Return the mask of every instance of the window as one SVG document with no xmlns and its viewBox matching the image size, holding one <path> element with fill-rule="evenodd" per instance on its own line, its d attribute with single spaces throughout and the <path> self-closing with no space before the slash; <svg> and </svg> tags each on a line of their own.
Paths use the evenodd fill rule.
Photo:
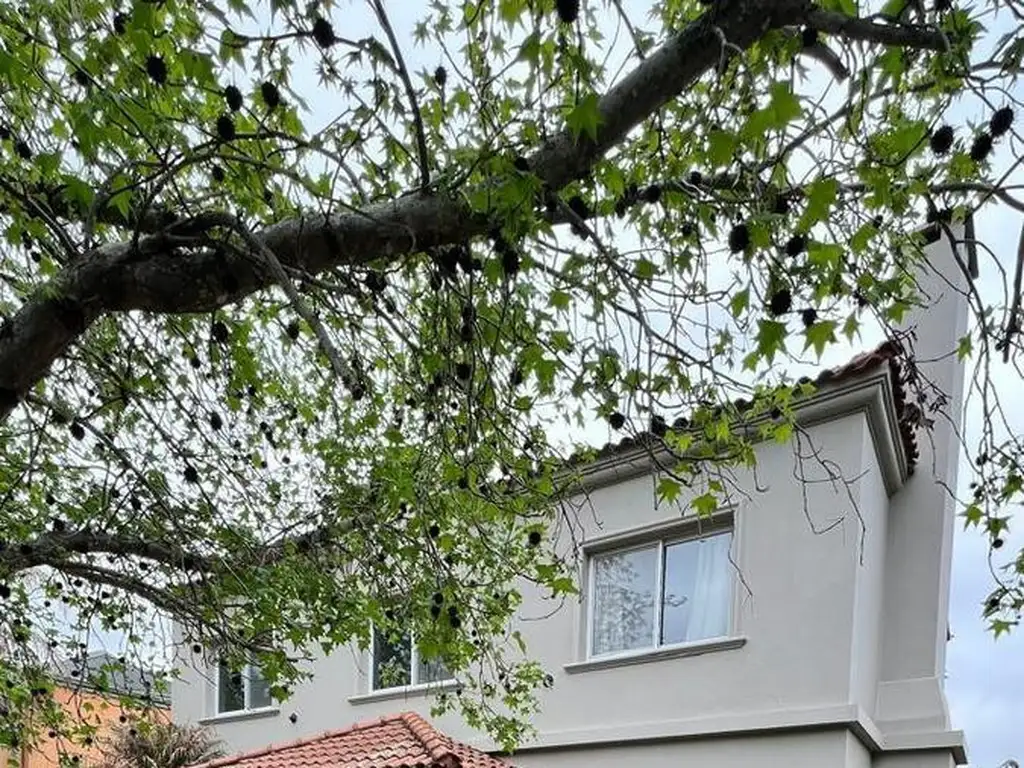
<svg viewBox="0 0 1024 768">
<path fill-rule="evenodd" d="M 270 695 L 269 687 L 262 677 L 258 669 L 252 665 L 245 665 L 241 671 L 233 671 L 223 662 L 218 666 L 217 685 L 217 714 L 243 711 L 271 707 L 274 703 Z"/>
<path fill-rule="evenodd" d="M 726 531 L 699 538 L 664 540 L 625 549 L 596 553 L 590 559 L 589 589 L 590 594 L 588 657 L 655 648 L 726 636 L 730 630 L 732 587 L 729 553 L 733 533 Z"/>
<path fill-rule="evenodd" d="M 371 650 L 371 690 L 376 691 L 413 685 L 420 685 L 450 680 L 451 676 L 440 660 L 431 660 L 421 659 L 409 633 L 386 635 L 374 628 Z"/>
</svg>

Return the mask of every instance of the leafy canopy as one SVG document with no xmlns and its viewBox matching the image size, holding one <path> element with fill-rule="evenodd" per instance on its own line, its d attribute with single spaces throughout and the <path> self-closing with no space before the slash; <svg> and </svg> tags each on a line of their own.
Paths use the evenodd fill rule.
<svg viewBox="0 0 1024 768">
<path fill-rule="evenodd" d="M 521 737 L 547 675 L 507 627 L 529 582 L 556 599 L 574 593 L 572 554 L 551 543 L 573 520 L 558 502 L 571 476 L 562 463 L 574 439 L 653 429 L 680 457 L 658 492 L 675 499 L 711 465 L 752 462 L 754 437 L 790 439 L 793 361 L 860 340 L 864 328 L 892 328 L 915 301 L 912 275 L 923 217 L 943 229 L 992 199 L 1018 208 L 1009 180 L 1015 84 L 1023 48 L 1010 3 L 937 1 L 921 11 L 842 0 L 489 1 L 418 4 L 216 0 L 30 0 L 0 5 L 0 226 L 3 232 L 0 346 L 0 690 L 6 690 L 0 745 L 46 738 L 25 717 L 50 699 L 40 660 L 79 652 L 80 629 L 90 624 L 127 635 L 131 648 L 145 652 L 155 611 L 182 625 L 185 655 L 257 661 L 281 698 L 301 679 L 298 661 L 312 648 L 369 643 L 370 621 L 387 631 L 413 631 L 422 657 L 444 660 L 463 688 L 439 702 L 509 745 Z M 1018 436 L 987 429 L 982 481 L 966 515 L 998 544 L 1022 489 Z M 1019 340 L 1008 302 L 977 302 L 960 354 L 1018 360 Z M 1024 556 L 986 607 L 998 632 L 1020 618 Z M 753 403 L 747 415 L 771 415 L 756 436 L 733 428 L 737 395 Z M 715 480 L 693 495 L 697 511 L 711 513 L 729 488 Z M 86 737 L 49 709 L 51 727 Z M 689 429 L 667 429 L 676 414 L 688 413 Z"/>
</svg>

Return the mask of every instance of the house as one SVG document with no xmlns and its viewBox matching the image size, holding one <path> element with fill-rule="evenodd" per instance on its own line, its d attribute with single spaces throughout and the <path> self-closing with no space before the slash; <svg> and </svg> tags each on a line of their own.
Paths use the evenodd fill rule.
<svg viewBox="0 0 1024 768">
<path fill-rule="evenodd" d="M 68 764 L 86 768 L 97 765 L 102 761 L 104 745 L 115 729 L 128 724 L 141 716 L 153 718 L 169 719 L 170 700 L 154 688 L 152 675 L 105 652 L 91 652 L 78 659 L 56 661 L 50 674 L 53 684 L 53 697 L 73 725 L 87 725 L 95 729 L 89 744 L 74 743 L 63 734 L 42 729 L 37 745 L 23 745 L 17 765 L 21 768 L 54 768 Z M 12 755 L 0 753 L 0 765 L 6 765 Z"/>
<path fill-rule="evenodd" d="M 918 285 L 931 301 L 907 320 L 916 365 L 901 366 L 887 345 L 820 374 L 817 391 L 799 404 L 800 440 L 757 445 L 758 470 L 733 478 L 743 490 L 731 505 L 705 520 L 656 499 L 658 443 L 649 438 L 608 446 L 583 470 L 588 512 L 579 515 L 584 556 L 582 598 L 553 613 L 541 594 L 525 594 L 520 627 L 532 656 L 556 674 L 553 688 L 542 691 L 536 736 L 511 758 L 519 768 L 666 768 L 679 765 L 883 768 L 943 768 L 966 763 L 963 736 L 951 728 L 943 687 L 954 503 L 943 488 L 956 486 L 958 445 L 955 433 L 963 407 L 963 370 L 953 352 L 966 327 L 966 298 L 950 244 L 937 229 Z M 429 714 L 429 692 L 446 687 L 435 669 L 380 647 L 377 652 L 337 651 L 318 660 L 314 676 L 278 707 L 253 669 L 237 676 L 186 666 L 172 690 L 174 720 L 209 724 L 232 752 L 255 750 L 402 710 Z M 495 746 L 452 715 L 434 723 L 448 736 L 490 753 Z M 946 398 L 940 411 L 921 408 L 912 381 L 931 383 Z M 402 657 L 400 679 L 388 685 L 380 663 Z M 923 415 L 935 422 L 930 438 L 920 440 L 914 425 Z"/>
<path fill-rule="evenodd" d="M 242 754 L 221 758 L 202 764 L 201 768 L 296 768 L 310 766 L 329 766 L 333 768 L 508 768 L 506 763 L 481 751 L 455 741 L 438 731 L 419 715 L 413 712 L 405 712 L 379 718 L 281 745 L 276 745 Z"/>
</svg>

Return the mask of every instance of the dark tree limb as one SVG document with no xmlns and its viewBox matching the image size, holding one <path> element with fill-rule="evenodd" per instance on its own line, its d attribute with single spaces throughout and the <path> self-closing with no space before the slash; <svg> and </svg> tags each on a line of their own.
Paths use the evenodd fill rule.
<svg viewBox="0 0 1024 768">
<path fill-rule="evenodd" d="M 851 17 L 841 13 L 819 10 L 814 10 L 807 15 L 806 22 L 808 26 L 820 32 L 836 34 L 850 40 L 939 51 L 946 51 L 949 47 L 947 38 L 937 29 L 923 26 L 900 23 L 880 23 L 874 20 Z"/>
</svg>

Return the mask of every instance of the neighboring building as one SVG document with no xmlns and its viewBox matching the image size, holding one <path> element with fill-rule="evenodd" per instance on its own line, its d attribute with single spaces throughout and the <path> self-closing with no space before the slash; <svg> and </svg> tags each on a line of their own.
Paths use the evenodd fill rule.
<svg viewBox="0 0 1024 768">
<path fill-rule="evenodd" d="M 914 439 L 918 404 L 905 396 L 905 377 L 886 346 L 818 377 L 819 391 L 799 405 L 803 467 L 797 470 L 793 445 L 759 444 L 757 475 L 737 473 L 735 481 L 748 492 L 709 520 L 698 520 L 681 505 L 657 503 L 653 439 L 607 446 L 584 471 L 589 509 L 579 516 L 585 561 L 583 598 L 545 618 L 520 624 L 531 654 L 556 676 L 553 689 L 542 691 L 537 736 L 512 758 L 519 768 L 667 768 L 682 765 L 807 768 L 945 768 L 966 762 L 962 734 L 951 729 L 943 687 L 954 506 L 944 487 L 956 488 L 958 445 L 954 431 L 963 410 L 963 369 L 953 352 L 966 327 L 966 301 L 947 240 L 929 245 L 930 262 L 945 273 L 921 275 L 920 286 L 934 303 L 909 319 L 917 371 L 949 398 L 928 439 Z M 401 687 L 387 687 L 371 660 L 395 656 L 378 647 L 376 655 L 345 650 L 319 659 L 314 676 L 278 709 L 255 674 L 221 675 L 215 669 L 186 669 L 172 688 L 174 719 L 211 725 L 230 751 L 258 749 L 405 708 L 428 714 L 431 701 L 424 695 L 437 671 L 410 659 Z M 449 735 L 489 752 L 494 746 L 453 715 L 435 723 Z M 525 594 L 524 617 L 544 616 L 551 609 L 540 594 Z"/>
<path fill-rule="evenodd" d="M 96 726 L 96 732 L 89 745 L 77 744 L 57 733 L 48 733 L 44 726 L 35 747 L 27 745 L 21 749 L 19 768 L 55 768 L 62 765 L 61 756 L 65 758 L 64 763 L 83 768 L 92 768 L 102 762 L 104 744 L 115 728 L 126 726 L 140 716 L 163 719 L 170 718 L 170 702 L 165 695 L 153 690 L 153 676 L 129 664 L 120 664 L 117 658 L 102 652 L 88 654 L 83 660 L 57 662 L 53 675 L 54 698 L 72 722 Z M 0 752 L 0 767 L 11 757 Z M 134 702 L 132 706 L 122 706 L 129 701 Z"/>
<path fill-rule="evenodd" d="M 202 764 L 201 768 L 306 768 L 310 766 L 322 766 L 332 768 L 509 768 L 505 763 L 481 751 L 455 741 L 436 730 L 417 713 L 405 712 L 400 714 L 371 720 L 304 739 L 215 760 Z"/>
</svg>

